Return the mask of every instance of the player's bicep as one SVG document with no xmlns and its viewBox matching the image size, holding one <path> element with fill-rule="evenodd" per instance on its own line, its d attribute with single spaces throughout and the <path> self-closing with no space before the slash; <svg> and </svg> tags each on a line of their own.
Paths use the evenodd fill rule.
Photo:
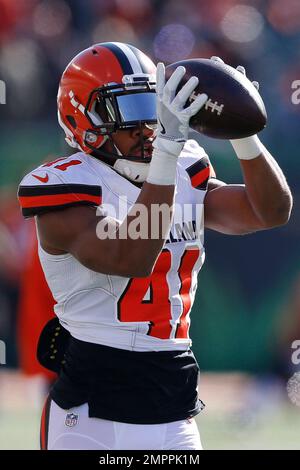
<svg viewBox="0 0 300 470">
<path fill-rule="evenodd" d="M 248 198 L 244 185 L 228 185 L 221 181 L 214 179 L 209 181 L 209 187 L 205 199 L 204 207 L 205 219 L 205 227 L 225 234 L 236 235 L 240 235 L 257 231 L 264 228 L 253 210 Z"/>
<path fill-rule="evenodd" d="M 37 224 L 41 245 L 43 249 L 51 254 L 55 254 L 70 253 L 83 265 L 98 272 L 109 273 L 113 273 L 117 260 L 117 242 L 112 250 L 113 237 L 117 227 L 117 222 L 113 219 L 103 215 L 94 207 L 84 206 L 79 207 L 74 207 L 61 211 L 49 212 L 37 217 Z"/>
</svg>

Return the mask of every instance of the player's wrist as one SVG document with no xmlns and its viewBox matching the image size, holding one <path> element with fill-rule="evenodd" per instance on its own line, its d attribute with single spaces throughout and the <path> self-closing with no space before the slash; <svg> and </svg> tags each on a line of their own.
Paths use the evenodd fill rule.
<svg viewBox="0 0 300 470">
<path fill-rule="evenodd" d="M 149 183 L 157 185 L 175 185 L 176 181 L 176 177 L 177 157 L 168 153 L 164 152 L 160 150 L 154 149 L 153 152 L 148 174 L 146 181 Z"/>
<path fill-rule="evenodd" d="M 153 143 L 153 148 L 157 151 L 164 154 L 170 155 L 174 158 L 177 159 L 179 156 L 185 144 L 187 139 L 184 138 L 176 140 L 176 138 L 162 136 L 158 134 Z"/>
<path fill-rule="evenodd" d="M 265 148 L 257 135 L 251 136 L 246 138 L 230 140 L 230 142 L 237 156 L 241 160 L 250 160 L 254 159 L 258 157 L 263 153 Z"/>
</svg>

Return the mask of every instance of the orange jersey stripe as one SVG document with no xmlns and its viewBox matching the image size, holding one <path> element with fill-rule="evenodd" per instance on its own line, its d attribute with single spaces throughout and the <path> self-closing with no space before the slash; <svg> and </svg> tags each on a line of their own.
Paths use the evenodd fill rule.
<svg viewBox="0 0 300 470">
<path fill-rule="evenodd" d="M 45 443 L 46 439 L 45 432 L 45 409 L 46 405 L 44 405 L 44 406 L 41 419 L 40 439 L 40 444 L 41 450 L 46 450 Z"/>
<path fill-rule="evenodd" d="M 41 418 L 40 435 L 40 449 L 43 450 L 47 450 L 47 436 L 48 418 L 48 414 L 49 410 L 50 400 L 49 396 L 48 396 L 44 405 Z"/>
<path fill-rule="evenodd" d="M 210 167 L 207 167 L 194 175 L 191 179 L 191 182 L 193 187 L 197 187 L 199 185 L 204 181 L 210 176 Z"/>
<path fill-rule="evenodd" d="M 82 201 L 86 201 L 96 203 L 94 204 L 100 205 L 102 200 L 101 196 L 96 196 L 87 194 L 79 193 L 72 193 L 68 194 L 47 195 L 37 196 L 20 196 L 19 198 L 22 209 L 23 208 L 39 207 L 56 206 L 71 203 Z"/>
</svg>

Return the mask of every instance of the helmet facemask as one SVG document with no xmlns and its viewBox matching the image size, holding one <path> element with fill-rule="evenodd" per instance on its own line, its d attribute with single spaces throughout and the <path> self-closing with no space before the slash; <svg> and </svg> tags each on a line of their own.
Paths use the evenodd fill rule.
<svg viewBox="0 0 300 470">
<path fill-rule="evenodd" d="M 150 75 L 138 76 L 132 75 L 124 76 L 122 84 L 111 83 L 93 90 L 90 94 L 84 113 L 91 124 L 91 128 L 86 131 L 84 143 L 87 147 L 91 149 L 94 155 L 105 158 L 111 164 L 115 163 L 120 158 L 136 162 L 150 163 L 151 157 L 145 156 L 144 147 L 144 141 L 142 129 L 143 125 L 155 128 L 157 123 L 156 114 L 156 106 L 155 81 L 150 81 Z M 121 155 L 113 140 L 113 134 L 118 130 L 128 130 L 136 127 L 140 128 L 140 142 L 141 152 L 140 156 Z M 100 147 L 109 139 L 112 147 L 116 149 L 116 152 L 107 152 Z M 93 146 L 93 145 L 99 135 L 106 137 L 99 148 Z"/>
</svg>

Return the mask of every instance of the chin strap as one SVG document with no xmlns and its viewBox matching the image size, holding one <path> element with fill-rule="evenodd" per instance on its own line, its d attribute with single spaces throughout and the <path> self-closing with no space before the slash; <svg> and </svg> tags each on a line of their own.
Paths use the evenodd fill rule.
<svg viewBox="0 0 300 470">
<path fill-rule="evenodd" d="M 103 149 L 102 146 L 98 148 L 95 148 L 90 144 L 86 141 L 85 142 L 86 145 L 93 150 L 92 154 L 116 170 L 120 174 L 130 180 L 137 183 L 141 183 L 145 182 L 149 171 L 150 161 L 146 162 L 141 161 L 144 156 L 144 149 L 142 132 L 140 132 L 141 158 L 137 160 L 132 160 L 136 157 L 124 157 L 110 135 L 108 137 L 112 146 L 116 152 L 109 152 Z"/>
<path fill-rule="evenodd" d="M 135 162 L 120 158 L 114 163 L 113 167 L 118 173 L 132 181 L 139 183 L 143 183 L 146 179 L 148 175 L 150 163 Z"/>
<path fill-rule="evenodd" d="M 118 173 L 132 181 L 139 183 L 143 183 L 146 179 L 148 175 L 150 163 L 136 162 L 120 158 L 121 159 L 117 159 L 113 166 L 113 167 Z M 122 155 L 115 143 L 114 146 L 119 156 L 122 157 Z"/>
</svg>

